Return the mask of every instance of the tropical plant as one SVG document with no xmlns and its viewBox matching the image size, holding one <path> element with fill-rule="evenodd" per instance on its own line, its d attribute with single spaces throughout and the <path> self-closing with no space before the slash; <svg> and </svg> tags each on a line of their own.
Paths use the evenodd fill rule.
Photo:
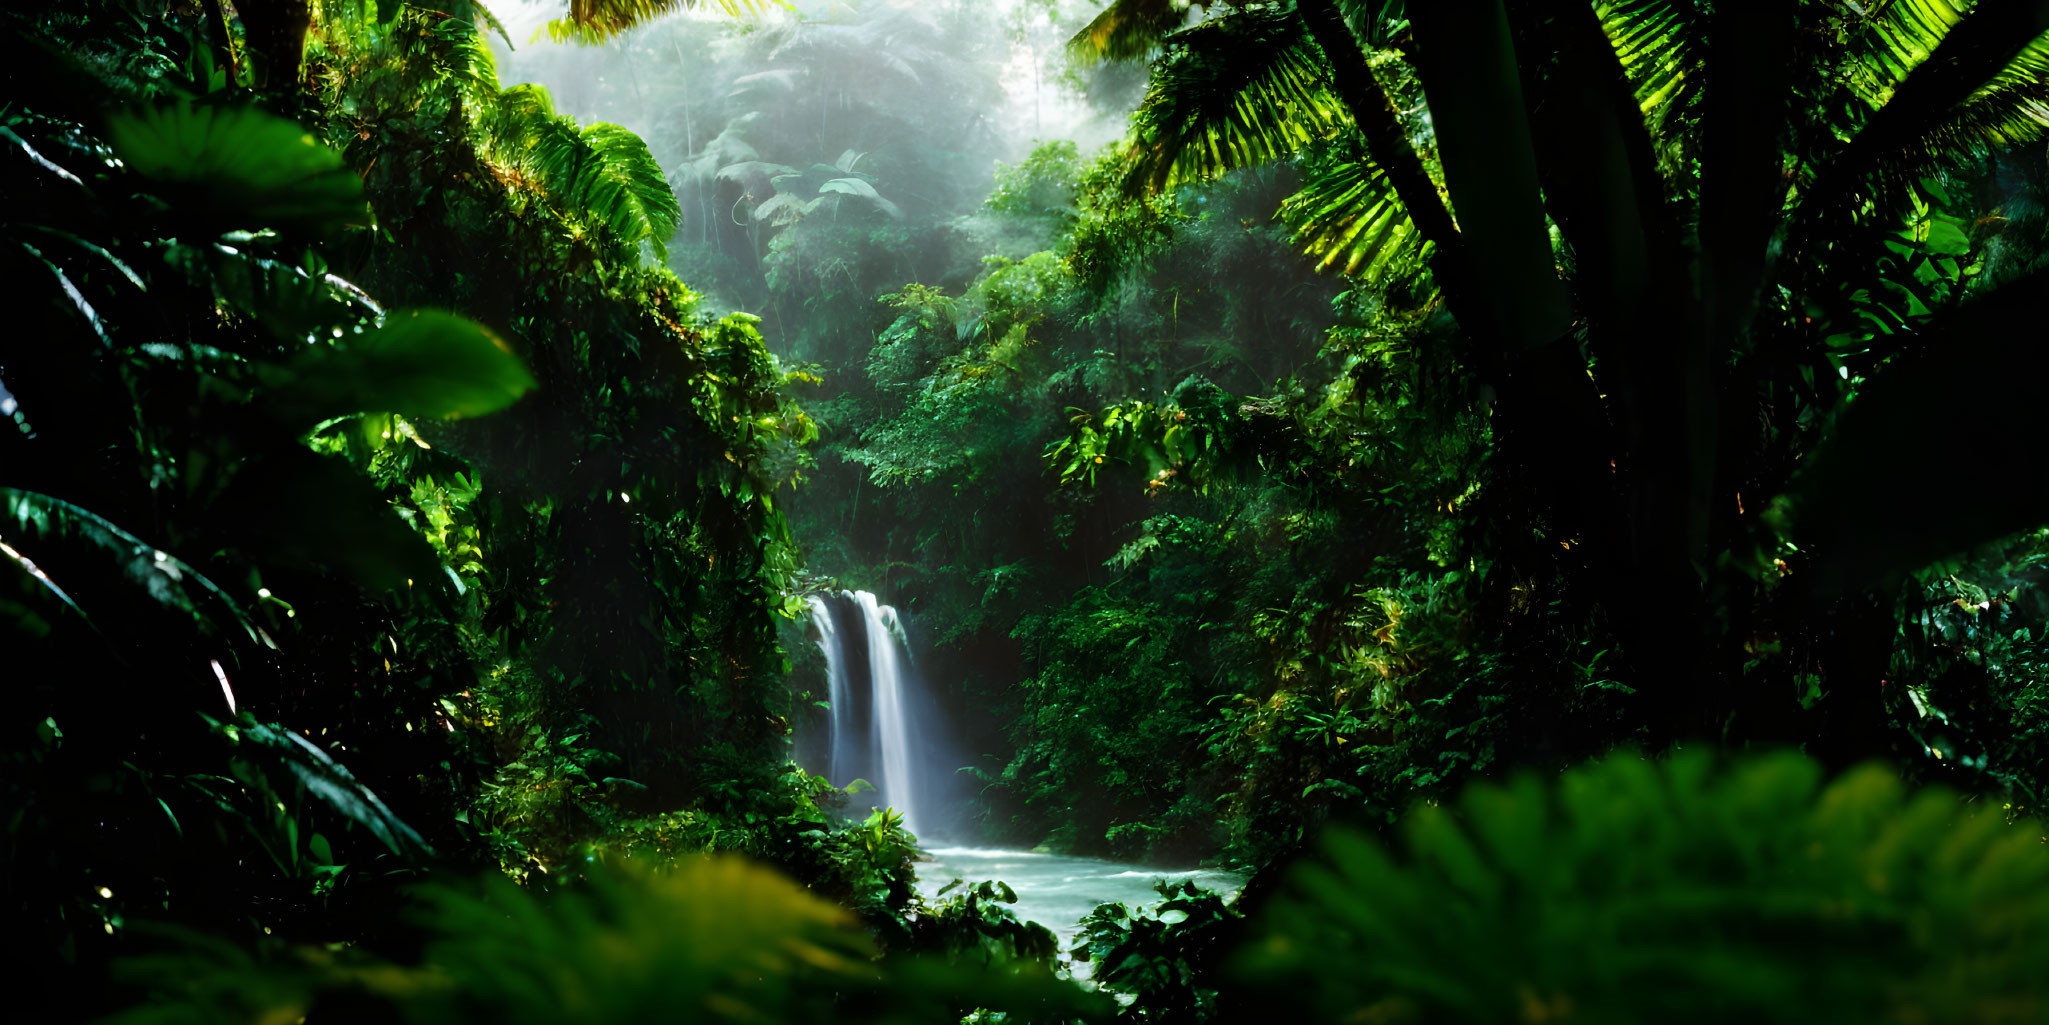
<svg viewBox="0 0 2049 1025">
<path fill-rule="evenodd" d="M 476 23 L 413 7 L 335 3 L 312 11 L 288 81 L 253 66 L 273 4 L 250 5 L 232 21 L 110 0 L 73 9 L 21 4 L 2 13 L 5 58 L 35 82 L 0 114 L 6 195 L 40 198 L 0 230 L 6 268 L 38 288 L 19 325 L 42 342 L 0 352 L 0 627 L 22 690 L 8 717 L 6 904 L 30 948 L 28 1003 L 61 996 L 86 1016 L 117 993 L 80 985 L 130 942 L 129 922 L 168 915 L 236 942 L 271 935 L 327 943 L 386 933 L 393 887 L 438 862 L 502 861 L 531 872 L 566 821 L 595 830 L 660 800 L 667 758 L 650 724 L 708 738 L 690 764 L 710 776 L 733 764 L 773 802 L 789 787 L 776 773 L 775 618 L 789 561 L 773 496 L 811 428 L 747 320 L 702 318 L 679 280 L 642 262 L 674 226 L 673 200 L 640 143 L 619 129 L 581 128 L 547 113 L 544 95 L 499 88 Z M 608 590 L 623 582 L 668 611 L 635 646 L 617 643 L 616 606 L 563 598 L 550 587 Z M 607 668 L 672 658 L 691 684 L 626 698 Z M 638 522 L 604 558 L 565 523 Z M 611 469 L 564 488 L 553 475 L 596 463 Z"/>
<path fill-rule="evenodd" d="M 1940 787 L 1910 792 L 1891 771 L 1870 764 L 1829 779 L 1815 762 L 1792 752 L 1728 760 L 1688 750 L 1658 763 L 1621 752 L 1548 782 L 1527 774 L 1505 784 L 1473 784 L 1455 802 L 1414 808 L 1387 845 L 1355 829 L 1331 829 L 1314 858 L 1295 867 L 1255 919 L 1230 971 L 1242 987 L 1225 999 L 1317 1018 L 1362 1011 L 1388 1021 L 1468 1022 L 1568 1018 L 1588 1022 L 1760 1020 L 1778 1022 L 1917 1020 L 2008 1022 L 2038 1017 L 2049 997 L 2036 970 L 2049 938 L 2048 863 L 2034 822 L 2017 823 Z"/>
<path fill-rule="evenodd" d="M 2033 524 L 2049 513 L 2029 495 L 1960 504 L 1924 488 L 1900 502 L 1902 468 L 1952 468 L 1938 428 L 1971 407 L 2020 408 L 1997 384 L 2029 379 L 2033 347 L 2012 345 L 2036 311 L 2032 278 L 1996 284 L 1982 275 L 1987 237 L 1962 228 L 1997 212 L 1966 196 L 1986 154 L 2038 137 L 2049 120 L 2036 96 L 2048 12 L 2033 4 L 1855 6 L 1820 1 L 1759 11 L 1662 4 L 1486 4 L 1470 17 L 1398 5 L 1216 3 L 1184 30 L 1185 4 L 1121 0 L 1074 42 L 1100 58 L 1155 55 L 1152 89 L 1134 124 L 1129 180 L 1152 191 L 1259 163 L 1304 156 L 1320 169 L 1283 209 L 1309 253 L 1387 282 L 1428 266 L 1427 288 L 1384 293 L 1406 306 L 1442 302 L 1458 324 L 1462 360 L 1490 396 L 1502 456 L 1550 540 L 1514 556 L 1519 575 L 1561 573 L 1560 598 L 1604 604 L 1629 679 L 1640 678 L 1637 702 L 1662 737 L 1714 731 L 1733 714 L 1760 725 L 1785 720 L 1776 685 L 1733 685 L 1748 632 L 1792 624 L 1721 627 L 1709 604 L 1736 599 L 1782 609 L 1883 579 Z M 1879 719 L 1873 690 L 1835 688 L 1842 742 Z M 2034 458 L 2002 444 L 1973 450 L 1990 474 Z M 1832 655 L 1840 675 L 1859 659 Z"/>
<path fill-rule="evenodd" d="M 262 949 L 258 953 L 195 937 L 122 966 L 123 977 L 147 987 L 155 996 L 110 1022 L 156 1023 L 363 1015 L 410 1021 L 615 1022 L 658 1020 L 682 1013 L 710 1021 L 761 1022 L 815 1021 L 952 1022 L 976 1008 L 1000 1011 L 1016 1021 L 1102 1020 L 1104 999 L 1037 970 L 916 962 L 875 964 L 872 943 L 851 915 L 774 873 L 734 858 L 697 858 L 654 869 L 625 861 L 589 872 L 583 885 L 543 895 L 495 877 L 470 886 L 439 886 L 424 890 L 416 911 L 427 933 L 417 965 L 357 951 Z"/>
<path fill-rule="evenodd" d="M 1221 895 L 1201 888 L 1189 881 L 1162 880 L 1155 885 L 1162 899 L 1141 909 L 1121 904 L 1102 904 L 1085 916 L 1073 952 L 1075 960 L 1091 963 L 1090 979 L 1106 991 L 1131 998 L 1121 1002 L 1121 1019 L 1136 1022 L 1203 1022 L 1213 1020 L 1217 993 L 1214 988 L 1224 955 L 1238 942 L 1243 913 Z"/>
</svg>

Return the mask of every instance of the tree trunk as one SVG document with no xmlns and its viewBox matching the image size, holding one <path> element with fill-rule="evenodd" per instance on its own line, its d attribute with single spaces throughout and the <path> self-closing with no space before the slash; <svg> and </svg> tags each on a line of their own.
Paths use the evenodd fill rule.
<svg viewBox="0 0 2049 1025">
<path fill-rule="evenodd" d="M 237 7 L 245 30 L 251 85 L 256 88 L 279 87 L 295 87 L 299 79 L 306 37 L 311 25 L 311 0 L 246 0 Z"/>
</svg>

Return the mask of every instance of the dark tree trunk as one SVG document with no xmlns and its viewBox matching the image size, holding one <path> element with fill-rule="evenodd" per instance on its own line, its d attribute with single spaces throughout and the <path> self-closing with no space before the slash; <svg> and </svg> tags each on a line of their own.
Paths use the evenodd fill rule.
<svg viewBox="0 0 2049 1025">
<path fill-rule="evenodd" d="M 237 7 L 245 30 L 251 85 L 257 88 L 292 86 L 298 82 L 306 37 L 311 25 L 311 0 L 247 0 Z"/>
</svg>

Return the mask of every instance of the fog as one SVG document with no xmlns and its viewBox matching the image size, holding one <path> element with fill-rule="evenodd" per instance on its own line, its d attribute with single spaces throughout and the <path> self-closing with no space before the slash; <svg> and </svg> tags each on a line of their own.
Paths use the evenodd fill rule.
<svg viewBox="0 0 2049 1025">
<path fill-rule="evenodd" d="M 1120 137 L 1143 86 L 1143 70 L 1128 66 L 1074 68 L 1064 44 L 1097 10 L 1087 0 L 1002 0 L 996 3 L 809 0 L 755 14 L 728 14 L 716 2 L 657 20 L 601 47 L 554 42 L 545 26 L 562 12 L 559 2 L 528 0 L 494 6 L 512 45 L 496 37 L 501 82 L 543 84 L 563 115 L 624 125 L 646 140 L 677 193 L 684 217 L 670 254 L 670 266 L 717 311 L 757 312 L 772 348 L 789 358 L 833 361 L 865 351 L 865 340 L 844 336 L 859 307 L 909 281 L 960 287 L 990 252 L 1021 257 L 1049 240 L 1013 238 L 1014 226 L 977 218 L 998 163 L 1020 161 L 1042 140 L 1072 140 L 1085 156 Z"/>
</svg>

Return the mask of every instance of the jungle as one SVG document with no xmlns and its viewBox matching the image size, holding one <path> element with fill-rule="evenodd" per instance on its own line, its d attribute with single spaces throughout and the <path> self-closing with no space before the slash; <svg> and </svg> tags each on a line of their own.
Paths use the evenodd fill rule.
<svg viewBox="0 0 2049 1025">
<path fill-rule="evenodd" d="M 1056 1023 L 2043 1023 L 2049 1002 L 2049 448 L 2030 425 L 2049 371 L 2049 0 L 21 0 L 0 8 L 0 268 L 12 296 L 0 334 L 0 885 L 13 1020 L 123 1024 L 387 1022 Z"/>
</svg>

